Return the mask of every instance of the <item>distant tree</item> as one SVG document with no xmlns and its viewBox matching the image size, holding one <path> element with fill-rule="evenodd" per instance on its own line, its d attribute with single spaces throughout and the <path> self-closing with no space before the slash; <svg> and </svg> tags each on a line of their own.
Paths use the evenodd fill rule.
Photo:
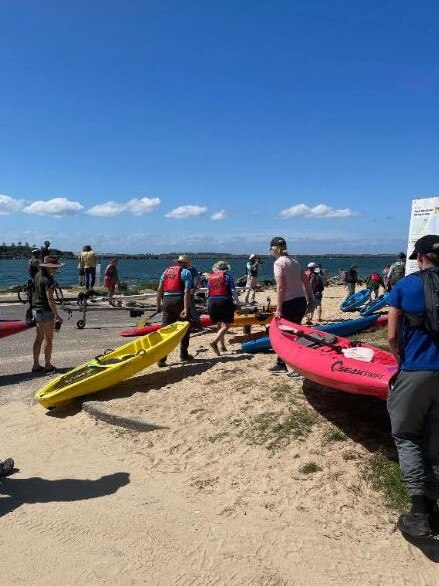
<svg viewBox="0 0 439 586">
<path fill-rule="evenodd" d="M 16 246 L 14 242 L 12 242 L 11 245 L 12 248 L 15 248 Z"/>
<path fill-rule="evenodd" d="M 24 246 L 28 248 L 30 247 L 28 242 L 25 242 Z"/>
<path fill-rule="evenodd" d="M 21 247 L 22 245 L 21 241 L 20 240 L 17 244 L 18 247 Z"/>
</svg>

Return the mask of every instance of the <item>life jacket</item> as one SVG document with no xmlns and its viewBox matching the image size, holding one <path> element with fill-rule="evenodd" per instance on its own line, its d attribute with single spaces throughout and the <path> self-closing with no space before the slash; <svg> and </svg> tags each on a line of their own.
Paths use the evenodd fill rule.
<svg viewBox="0 0 439 586">
<path fill-rule="evenodd" d="M 218 296 L 229 297 L 230 295 L 230 291 L 226 280 L 226 276 L 224 272 L 218 271 L 219 272 L 212 273 L 209 278 L 209 293 L 210 297 L 220 297 Z"/>
<path fill-rule="evenodd" d="M 439 268 L 436 267 L 412 273 L 420 276 L 423 286 L 426 308 L 425 312 L 415 313 L 410 313 L 404 312 L 403 317 L 403 323 L 404 327 L 421 329 L 428 333 L 434 341 L 439 342 Z"/>
<path fill-rule="evenodd" d="M 164 292 L 184 292 L 184 285 L 181 279 L 181 274 L 183 267 L 179 265 L 174 265 L 169 267 L 164 271 L 163 288 Z"/>
<path fill-rule="evenodd" d="M 374 281 L 381 284 L 382 283 L 382 279 L 380 275 L 376 273 L 374 273 L 370 275 L 370 280 Z"/>
<path fill-rule="evenodd" d="M 313 293 L 319 293 L 323 292 L 324 288 L 323 279 L 320 273 L 318 273 L 312 272 L 309 277 L 310 282 Z"/>
</svg>

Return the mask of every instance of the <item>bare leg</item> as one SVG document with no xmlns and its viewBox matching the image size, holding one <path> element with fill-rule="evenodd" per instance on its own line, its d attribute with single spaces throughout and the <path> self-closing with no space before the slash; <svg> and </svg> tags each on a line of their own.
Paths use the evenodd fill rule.
<svg viewBox="0 0 439 586">
<path fill-rule="evenodd" d="M 41 324 L 44 336 L 44 345 L 45 367 L 46 369 L 51 367 L 51 360 L 53 345 L 54 321 L 53 319 L 49 322 L 45 322 Z"/>
<path fill-rule="evenodd" d="M 36 336 L 35 340 L 33 344 L 33 364 L 34 368 L 40 366 L 39 361 L 39 357 L 43 340 L 44 338 L 44 334 L 40 324 L 36 324 Z"/>
<path fill-rule="evenodd" d="M 223 347 L 224 345 L 224 337 L 226 332 L 229 328 L 229 324 L 226 324 L 222 323 L 220 328 L 214 340 L 215 345 L 216 344 L 220 343 Z"/>
</svg>

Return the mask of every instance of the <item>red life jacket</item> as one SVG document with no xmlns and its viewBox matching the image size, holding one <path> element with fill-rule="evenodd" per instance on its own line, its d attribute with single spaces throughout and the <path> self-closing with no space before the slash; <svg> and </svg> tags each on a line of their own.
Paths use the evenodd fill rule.
<svg viewBox="0 0 439 586">
<path fill-rule="evenodd" d="M 370 279 L 373 281 L 380 283 L 382 282 L 381 276 L 379 274 L 375 273 L 373 274 L 371 274 Z"/>
<path fill-rule="evenodd" d="M 212 273 L 209 278 L 209 296 L 212 297 L 224 296 L 229 297 L 230 293 L 228 285 L 227 285 L 225 273 L 221 271 L 217 271 L 219 272 Z"/>
<path fill-rule="evenodd" d="M 164 292 L 184 292 L 184 285 L 181 279 L 181 272 L 183 267 L 179 265 L 174 265 L 167 268 L 164 272 L 163 288 Z"/>
</svg>

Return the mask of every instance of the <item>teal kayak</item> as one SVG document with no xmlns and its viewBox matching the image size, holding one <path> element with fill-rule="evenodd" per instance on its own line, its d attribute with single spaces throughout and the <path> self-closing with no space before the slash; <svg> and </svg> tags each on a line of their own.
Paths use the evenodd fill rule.
<svg viewBox="0 0 439 586">
<path fill-rule="evenodd" d="M 369 316 L 374 313 L 382 309 L 387 304 L 387 300 L 389 296 L 389 292 L 387 292 L 372 301 L 367 305 L 360 310 L 360 314 L 364 317 Z"/>
<path fill-rule="evenodd" d="M 356 293 L 349 295 L 340 305 L 340 310 L 345 312 L 350 311 L 354 311 L 363 305 L 370 299 L 371 290 L 366 288 Z"/>
</svg>

